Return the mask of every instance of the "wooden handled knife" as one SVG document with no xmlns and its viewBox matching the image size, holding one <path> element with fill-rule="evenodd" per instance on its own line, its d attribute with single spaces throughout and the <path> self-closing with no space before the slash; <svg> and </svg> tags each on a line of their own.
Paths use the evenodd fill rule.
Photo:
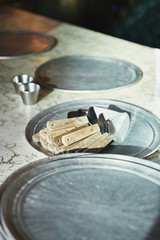
<svg viewBox="0 0 160 240">
<path fill-rule="evenodd" d="M 86 124 L 89 123 L 88 117 L 87 116 L 83 116 L 81 117 L 71 118 L 59 120 L 49 121 L 47 123 L 47 127 L 50 131 L 53 130 L 57 130 L 63 128 L 73 127 Z"/>
</svg>

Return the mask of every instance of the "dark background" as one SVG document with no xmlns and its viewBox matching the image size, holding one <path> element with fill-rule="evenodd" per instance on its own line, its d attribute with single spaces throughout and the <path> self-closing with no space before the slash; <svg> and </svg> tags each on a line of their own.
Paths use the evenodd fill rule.
<svg viewBox="0 0 160 240">
<path fill-rule="evenodd" d="M 7 0 L 0 0 L 1 5 L 7 5 L 20 8 L 26 10 L 52 18 L 70 23 L 90 29 L 113 36 L 125 39 L 134 42 L 153 47 L 160 48 L 160 0 L 18 0 Z"/>
</svg>

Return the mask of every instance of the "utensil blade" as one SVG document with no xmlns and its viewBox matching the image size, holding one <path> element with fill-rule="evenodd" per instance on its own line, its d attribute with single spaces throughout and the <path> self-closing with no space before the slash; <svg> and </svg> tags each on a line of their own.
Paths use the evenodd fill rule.
<svg viewBox="0 0 160 240">
<path fill-rule="evenodd" d="M 114 141 L 120 144 L 122 144 L 123 143 L 128 131 L 130 124 L 130 119 L 128 114 L 124 112 L 117 116 L 113 118 L 111 119 L 113 120 L 108 120 L 108 131 L 112 136 Z"/>
</svg>

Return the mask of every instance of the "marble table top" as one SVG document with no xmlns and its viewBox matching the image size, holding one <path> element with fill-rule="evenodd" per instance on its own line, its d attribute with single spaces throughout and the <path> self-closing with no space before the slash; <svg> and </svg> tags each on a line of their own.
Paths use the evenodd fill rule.
<svg viewBox="0 0 160 240">
<path fill-rule="evenodd" d="M 30 146 L 25 137 L 25 128 L 28 122 L 39 112 L 51 106 L 68 101 L 86 99 L 113 99 L 128 102 L 144 108 L 148 110 L 160 118 L 160 99 L 155 96 L 155 58 L 154 49 L 149 47 L 137 44 L 89 30 L 66 23 L 61 23 L 58 21 L 37 15 L 24 11 L 16 9 L 0 9 L 0 31 L 9 30 L 23 30 L 38 31 L 42 33 L 47 33 L 54 36 L 58 40 L 58 44 L 52 50 L 38 54 L 14 59 L 0 60 L 0 185 L 11 174 L 16 170 L 25 165 L 32 162 L 45 157 L 43 153 L 38 152 L 34 148 Z M 126 86 L 125 88 L 106 91 L 85 93 L 63 92 L 57 90 L 51 91 L 42 89 L 41 96 L 41 100 L 34 105 L 27 106 L 23 104 L 20 96 L 16 94 L 11 78 L 15 75 L 24 74 L 29 74 L 34 76 L 35 70 L 43 63 L 51 59 L 63 56 L 72 55 L 76 54 L 85 54 L 93 56 L 100 56 L 117 58 L 131 62 L 139 67 L 143 72 L 143 76 L 142 80 L 131 86 Z M 160 164 L 159 150 L 145 161 L 153 161 Z"/>
</svg>

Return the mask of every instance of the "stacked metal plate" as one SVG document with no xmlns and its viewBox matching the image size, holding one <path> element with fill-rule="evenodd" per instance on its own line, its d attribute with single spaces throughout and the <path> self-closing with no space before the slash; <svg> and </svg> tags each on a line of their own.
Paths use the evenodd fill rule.
<svg viewBox="0 0 160 240">
<path fill-rule="evenodd" d="M 105 240 L 103 239 L 116 240 L 120 239 L 127 240 L 160 239 L 160 165 L 148 161 L 128 156 L 108 154 L 66 154 L 43 159 L 22 168 L 9 177 L 1 189 L 0 206 L 1 235 L 4 240 L 45 240 L 56 239 L 63 240 L 79 239 Z"/>
</svg>

